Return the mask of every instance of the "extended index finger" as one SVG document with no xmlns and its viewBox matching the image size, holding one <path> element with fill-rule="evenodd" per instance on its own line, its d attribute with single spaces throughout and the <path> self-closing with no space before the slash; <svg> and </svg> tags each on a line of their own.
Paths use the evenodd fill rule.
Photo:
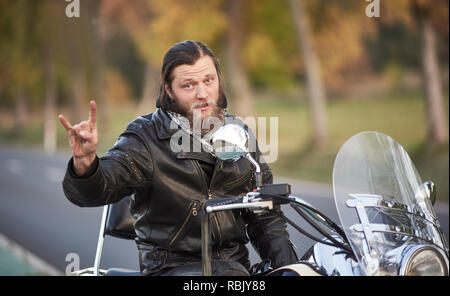
<svg viewBox="0 0 450 296">
<path fill-rule="evenodd" d="M 97 107 L 95 101 L 91 100 L 90 103 L 90 109 L 89 120 L 92 124 L 96 125 L 97 111 Z"/>
<path fill-rule="evenodd" d="M 60 114 L 58 117 L 60 121 L 64 127 L 67 131 L 70 131 L 72 128 L 71 124 L 66 120 L 64 116 Z"/>
</svg>

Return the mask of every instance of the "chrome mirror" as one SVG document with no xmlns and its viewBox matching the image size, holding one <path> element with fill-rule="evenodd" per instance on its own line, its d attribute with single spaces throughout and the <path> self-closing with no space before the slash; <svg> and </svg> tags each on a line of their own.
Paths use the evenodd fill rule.
<svg viewBox="0 0 450 296">
<path fill-rule="evenodd" d="M 247 131 L 241 126 L 233 123 L 229 123 L 222 126 L 216 131 L 214 135 L 212 140 L 215 154 L 219 159 L 224 160 L 239 159 L 240 157 L 244 157 L 254 164 L 256 170 L 255 174 L 257 189 L 262 185 L 262 179 L 260 171 L 260 167 L 258 163 L 254 160 L 250 153 L 249 148 L 249 135 Z"/>
<path fill-rule="evenodd" d="M 219 128 L 215 133 L 213 137 L 213 144 L 216 156 L 223 160 L 236 159 L 241 157 L 245 157 L 248 152 L 248 141 L 249 137 L 247 132 L 240 126 L 236 124 L 226 124 Z"/>
<path fill-rule="evenodd" d="M 416 195 L 416 197 L 426 198 L 430 200 L 432 206 L 433 205 L 434 206 L 436 199 L 437 194 L 436 191 L 434 183 L 430 181 L 427 181 L 420 185 L 419 190 Z"/>
<path fill-rule="evenodd" d="M 429 195 L 429 199 L 430 199 L 432 205 L 434 206 L 436 199 L 437 194 L 436 192 L 435 185 L 434 183 L 430 181 L 426 181 L 423 185 L 426 187 Z"/>
</svg>

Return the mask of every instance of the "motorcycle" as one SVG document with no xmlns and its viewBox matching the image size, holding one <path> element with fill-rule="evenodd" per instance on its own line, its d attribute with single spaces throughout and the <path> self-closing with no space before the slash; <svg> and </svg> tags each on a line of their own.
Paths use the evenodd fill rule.
<svg viewBox="0 0 450 296">
<path fill-rule="evenodd" d="M 249 138 L 245 130 L 237 125 L 226 125 L 217 131 L 213 139 L 216 155 L 223 160 L 237 159 L 244 156 L 256 166 L 257 189 L 242 197 L 206 200 L 202 225 L 202 237 L 203 271 L 204 275 L 211 275 L 209 241 L 208 214 L 217 211 L 239 209 L 248 209 L 257 213 L 272 209 L 275 204 L 289 204 L 308 223 L 325 237 L 320 239 L 306 232 L 293 221 L 285 217 L 286 221 L 301 233 L 318 242 L 303 255 L 298 263 L 272 270 L 267 262 L 257 265 L 252 272 L 268 275 L 385 276 L 390 275 L 413 276 L 449 276 L 449 251 L 448 244 L 433 207 L 436 197 L 435 185 L 429 181 L 422 183 L 419 175 L 407 152 L 393 138 L 378 132 L 362 132 L 352 137 L 341 147 L 336 158 L 333 171 L 333 185 L 334 199 L 340 220 L 341 227 L 299 197 L 292 196 L 289 184 L 279 184 L 261 185 L 259 165 L 252 158 L 246 146 Z"/>
<path fill-rule="evenodd" d="M 333 185 L 334 199 L 341 225 L 339 225 L 301 198 L 291 195 L 291 186 L 287 184 L 263 184 L 259 165 L 252 157 L 249 150 L 251 145 L 248 132 L 239 124 L 231 123 L 218 128 L 213 137 L 214 151 L 217 157 L 225 161 L 235 161 L 242 157 L 248 159 L 255 167 L 256 189 L 242 196 L 209 199 L 204 202 L 201 211 L 202 267 L 204 276 L 212 275 L 211 265 L 210 232 L 209 215 L 214 212 L 241 209 L 246 209 L 257 214 L 272 210 L 274 205 L 289 204 L 299 216 L 320 233 L 322 237 L 318 237 L 304 230 L 296 222 L 281 214 L 291 226 L 302 234 L 316 242 L 296 263 L 275 269 L 270 266 L 270 260 L 265 260 L 252 266 L 249 274 L 257 276 L 382 276 L 390 275 L 411 276 L 449 276 L 449 252 L 448 243 L 433 208 L 436 197 L 436 191 L 433 183 L 429 181 L 422 183 L 419 175 L 407 152 L 393 138 L 378 132 L 362 132 L 348 139 L 338 152 L 333 169 Z M 121 238 L 134 239 L 133 220 L 125 203 L 130 202 L 125 199 L 116 204 L 105 206 L 102 219 L 94 267 L 74 272 L 73 275 L 138 275 L 139 272 L 114 268 L 109 270 L 99 269 L 103 245 L 104 236 L 108 234 Z"/>
</svg>

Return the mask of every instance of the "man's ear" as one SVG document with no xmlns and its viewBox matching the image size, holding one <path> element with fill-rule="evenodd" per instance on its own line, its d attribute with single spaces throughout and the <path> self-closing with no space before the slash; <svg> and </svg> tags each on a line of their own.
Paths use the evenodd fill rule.
<svg viewBox="0 0 450 296">
<path fill-rule="evenodd" d="M 173 96 L 171 92 L 170 88 L 168 84 L 165 84 L 165 90 L 167 94 L 168 94 L 171 99 L 173 99 Z"/>
</svg>

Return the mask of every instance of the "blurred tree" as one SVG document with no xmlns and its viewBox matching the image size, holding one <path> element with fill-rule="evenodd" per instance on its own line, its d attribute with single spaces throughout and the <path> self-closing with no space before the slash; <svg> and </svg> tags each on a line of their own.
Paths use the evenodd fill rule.
<svg viewBox="0 0 450 296">
<path fill-rule="evenodd" d="M 248 72 L 253 86 L 260 88 L 272 89 L 285 91 L 296 88 L 297 83 L 295 79 L 300 70 L 301 59 L 299 58 L 298 51 L 295 45 L 295 26 L 292 21 L 289 5 L 286 1 L 258 0 L 249 0 L 245 21 L 245 35 L 242 55 L 245 68 Z"/>
<path fill-rule="evenodd" d="M 317 55 L 320 58 L 321 74 L 328 95 L 337 94 L 341 93 L 350 87 L 351 88 L 355 81 L 361 81 L 365 75 L 370 74 L 371 70 L 370 60 L 364 46 L 364 39 L 368 38 L 376 33 L 376 21 L 370 18 L 365 15 L 365 10 L 368 3 L 364 1 L 357 0 L 335 1 L 317 0 L 304 2 L 310 18 L 312 36 Z"/>
<path fill-rule="evenodd" d="M 68 93 L 71 114 L 68 116 L 73 125 L 86 118 L 86 108 L 88 100 L 95 99 L 103 107 L 99 109 L 98 119 L 104 123 L 106 106 L 102 91 L 104 85 L 102 81 L 103 73 L 103 63 L 101 49 L 102 41 L 98 26 L 96 26 L 97 1 L 93 1 L 80 6 L 80 18 L 69 18 L 65 13 L 67 3 L 62 1 L 46 0 L 41 0 L 39 7 L 34 14 L 37 24 L 37 34 L 38 42 L 36 46 L 41 57 L 41 66 L 43 70 L 44 98 L 44 149 L 50 153 L 55 152 L 57 140 L 57 105 L 61 100 L 61 93 Z M 98 128 L 102 129 L 108 124 L 101 124 Z"/>
<path fill-rule="evenodd" d="M 44 64 L 45 70 L 44 74 L 45 80 L 45 91 L 44 114 L 44 129 L 43 142 L 44 150 L 48 153 L 54 153 L 56 149 L 57 137 L 56 116 L 57 86 L 56 79 L 55 66 L 54 61 L 51 56 L 51 49 L 46 48 L 44 54 Z"/>
<path fill-rule="evenodd" d="M 439 66 L 437 54 L 435 26 L 437 22 L 441 23 L 442 11 L 447 11 L 446 19 L 448 31 L 448 1 L 442 0 L 435 1 L 423 0 L 412 0 L 413 12 L 419 26 L 422 37 L 421 51 L 422 55 L 421 57 L 422 61 L 424 85 L 426 101 L 426 108 L 428 131 L 428 142 L 431 150 L 441 147 L 448 142 L 448 133 L 445 122 L 446 122 L 442 100 L 442 90 Z"/>
<path fill-rule="evenodd" d="M 101 16 L 101 1 L 90 1 L 85 4 L 87 8 L 88 29 L 89 43 L 91 46 L 92 57 L 93 77 L 92 82 L 93 80 L 94 98 L 100 107 L 97 116 L 99 122 L 102 122 L 98 126 L 99 132 L 105 132 L 109 126 L 109 113 L 110 115 L 109 101 L 106 96 L 106 71 L 105 48 L 109 29 L 108 25 Z M 84 106 L 84 110 L 86 110 L 86 106 Z"/>
<path fill-rule="evenodd" d="M 42 102 L 44 107 L 43 112 L 43 144 L 44 150 L 48 153 L 54 153 L 56 149 L 57 139 L 57 106 L 58 89 L 57 74 L 61 61 L 62 45 L 64 44 L 63 35 L 64 31 L 62 30 L 63 26 L 64 8 L 63 3 L 49 0 L 39 2 L 39 8 L 36 12 L 35 16 L 38 21 L 37 32 L 39 41 L 36 48 L 42 58 L 41 66 L 43 70 L 44 97 Z"/>
<path fill-rule="evenodd" d="M 21 0 L 12 2 L 4 0 L 0 2 L 0 89 L 3 92 L 4 104 L 8 101 L 15 106 L 15 128 L 17 135 L 21 132 L 28 120 L 28 111 L 36 97 L 33 93 L 39 83 L 40 71 L 36 51 L 28 50 L 36 45 L 36 21 L 33 17 L 33 12 L 38 3 L 33 2 L 31 3 Z"/>
<path fill-rule="evenodd" d="M 448 36 L 448 0 L 400 0 L 398 1 L 390 1 L 384 3 L 384 9 L 386 12 L 386 16 L 382 21 L 386 23 L 392 23 L 399 22 L 405 25 L 412 31 L 418 31 L 420 46 L 418 47 L 422 74 L 423 86 L 425 94 L 427 129 L 427 148 L 431 151 L 442 146 L 448 142 L 448 135 L 442 97 L 442 89 L 438 58 L 437 37 Z"/>
<path fill-rule="evenodd" d="M 245 22 L 245 17 L 248 12 L 248 2 L 239 0 L 230 0 L 228 3 L 229 25 L 226 43 L 226 65 L 227 75 L 231 88 L 231 100 L 233 112 L 244 119 L 250 116 L 254 115 L 254 104 L 253 93 L 247 77 L 242 55 L 244 46 L 244 39 L 246 35 Z"/>
<path fill-rule="evenodd" d="M 117 29 L 108 25 L 109 30 L 106 38 L 104 55 L 106 76 L 107 78 L 108 72 L 112 72 L 122 76 L 124 82 L 130 90 L 130 96 L 133 100 L 133 103 L 138 103 L 141 99 L 144 83 L 146 63 L 139 53 L 135 42 L 123 27 Z M 109 94 L 112 90 L 106 89 Z M 124 101 L 128 98 L 121 98 Z"/>
<path fill-rule="evenodd" d="M 63 1 L 41 0 L 43 4 L 39 17 L 40 33 L 40 43 L 43 53 L 45 70 L 48 64 L 53 64 L 55 75 L 49 75 L 53 72 L 46 69 L 45 73 L 49 74 L 45 79 L 55 79 L 56 83 L 48 83 L 49 86 L 55 84 L 57 94 L 66 93 L 68 98 L 68 102 L 71 107 L 68 118 L 74 124 L 86 119 L 88 102 L 92 99 L 96 100 L 99 106 L 98 114 L 99 130 L 104 132 L 108 127 L 108 105 L 105 96 L 104 50 L 105 28 L 98 16 L 99 12 L 99 1 L 91 1 L 80 4 L 80 17 L 74 18 L 67 17 L 65 10 L 69 3 Z M 56 120 L 56 106 L 52 117 Z M 58 98 L 55 102 L 62 103 L 62 98 Z"/>
<path fill-rule="evenodd" d="M 139 0 L 131 2 L 127 1 L 120 0 L 116 1 L 101 1 L 100 18 L 112 28 L 118 29 L 118 27 L 124 28 L 139 48 L 138 36 L 145 34 L 145 32 L 148 28 L 148 24 L 151 20 L 150 2 L 146 0 Z M 145 59 L 146 64 L 140 101 L 137 110 L 138 114 L 146 113 L 155 108 L 156 96 L 158 91 L 157 86 L 158 88 L 158 68 L 150 61 Z"/>
<path fill-rule="evenodd" d="M 306 11 L 304 5 L 303 0 L 290 0 L 292 11 L 292 16 L 295 22 L 297 29 L 298 42 L 301 48 L 301 54 L 306 67 L 307 86 L 309 106 L 310 106 L 310 117 L 312 125 L 312 144 L 317 147 L 323 146 L 327 141 L 328 136 L 327 131 L 327 124 L 325 100 L 326 100 L 325 91 L 320 72 L 320 64 L 313 43 Z"/>
<path fill-rule="evenodd" d="M 245 61 L 254 82 L 261 86 L 289 89 L 297 80 L 306 76 L 308 94 L 308 98 L 312 99 L 311 92 L 316 92 L 318 96 L 323 98 L 321 103 L 311 104 L 311 118 L 319 118 L 315 126 L 320 126 L 321 122 L 326 131 L 325 96 L 325 88 L 334 92 L 343 91 L 350 76 L 358 76 L 369 69 L 367 54 L 364 50 L 363 37 L 374 32 L 374 22 L 365 16 L 364 10 L 366 3 L 355 0 L 350 0 L 343 2 L 332 2 L 324 0 L 306 1 L 302 2 L 309 21 L 309 37 L 307 42 L 300 42 L 299 23 L 300 18 L 292 7 L 298 3 L 294 1 L 286 1 L 278 2 L 266 0 L 250 1 L 250 7 L 248 13 L 249 19 L 247 23 L 249 27 L 245 47 Z M 314 81 L 323 86 L 308 87 Z M 316 132 L 312 128 L 312 134 L 320 136 L 320 132 Z M 309 42 L 310 46 L 303 46 Z M 313 48 L 315 53 L 310 53 Z"/>
<path fill-rule="evenodd" d="M 222 0 L 215 0 L 206 2 L 198 0 L 140 0 L 131 2 L 123 0 L 109 1 L 103 0 L 102 5 L 102 16 L 112 23 L 119 23 L 125 28 L 137 45 L 138 51 L 147 64 L 141 103 L 138 112 L 149 112 L 149 108 L 154 109 L 154 104 L 159 88 L 159 72 L 164 54 L 171 46 L 178 42 L 189 39 L 202 41 L 214 49 L 215 44 L 225 29 L 227 24 L 225 15 L 221 10 Z"/>
<path fill-rule="evenodd" d="M 92 59 L 94 53 L 94 49 L 92 45 L 92 37 L 93 31 L 90 25 L 92 16 L 91 7 L 88 3 L 80 5 L 80 18 L 68 18 L 65 14 L 61 14 L 61 8 L 57 8 L 58 4 L 54 4 L 53 10 L 55 14 L 53 22 L 58 23 L 62 26 L 64 36 L 62 41 L 63 45 L 57 45 L 63 50 L 57 52 L 65 55 L 65 60 L 68 65 L 68 71 L 69 86 L 71 93 L 72 115 L 71 118 L 72 122 L 77 123 L 86 119 L 86 107 L 90 98 L 88 97 L 89 91 L 89 86 L 87 81 L 91 80 L 90 69 L 96 65 L 96 61 Z M 48 38 L 54 39 L 54 42 L 60 42 L 50 35 Z M 66 3 L 62 3 L 65 10 Z M 55 19 L 62 16 L 62 19 Z M 49 32 L 53 29 L 48 28 Z"/>
</svg>

